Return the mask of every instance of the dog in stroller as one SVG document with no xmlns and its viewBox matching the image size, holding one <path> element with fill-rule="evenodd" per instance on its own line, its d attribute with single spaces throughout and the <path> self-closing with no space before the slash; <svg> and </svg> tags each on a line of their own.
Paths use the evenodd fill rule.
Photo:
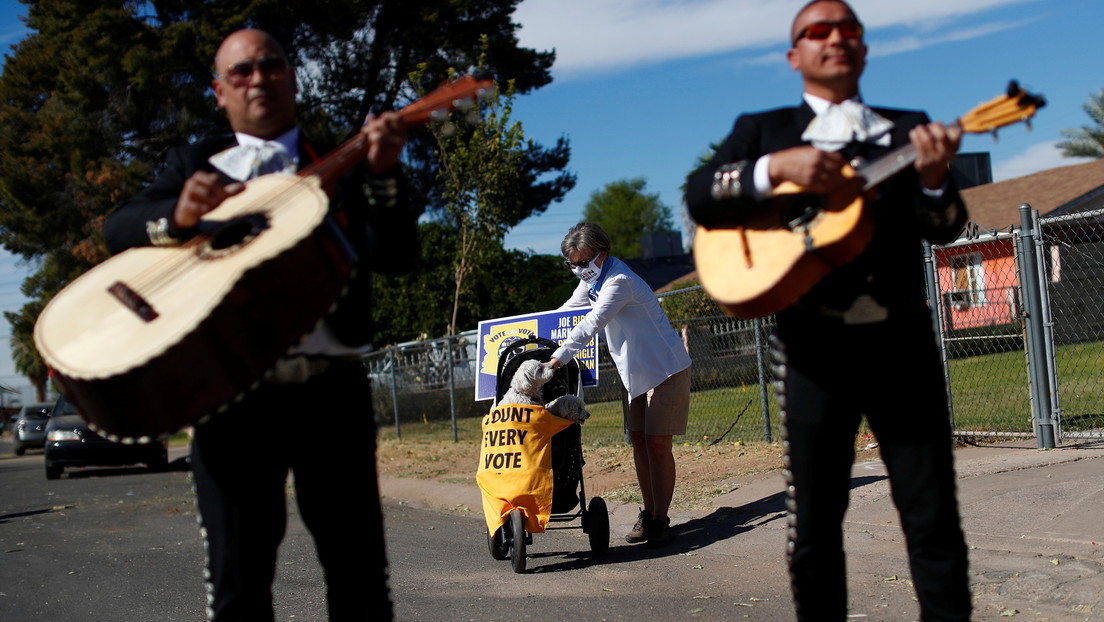
<svg viewBox="0 0 1104 622">
<path fill-rule="evenodd" d="M 569 393 L 557 397 L 545 404 L 543 388 L 555 376 L 555 370 L 534 358 L 530 358 L 521 362 L 510 380 L 508 391 L 495 403 L 533 405 L 542 405 L 550 412 L 559 417 L 580 423 L 585 422 L 590 415 L 585 408 L 585 403 L 579 396 Z"/>
<path fill-rule="evenodd" d="M 481 490 L 489 551 L 494 559 L 511 559 L 514 572 L 524 572 L 526 565 L 526 545 L 532 543 L 532 534 L 545 532 L 548 522 L 570 522 L 578 518 L 595 555 L 603 555 L 609 547 L 609 519 L 605 501 L 595 496 L 587 506 L 582 473 L 583 463 L 580 422 L 589 416 L 580 397 L 581 371 L 576 360 L 555 371 L 541 364 L 549 360 L 557 345 L 549 339 L 530 337 L 510 343 L 500 352 L 496 386 L 496 403 L 484 419 L 480 461 L 476 479 Z"/>
</svg>

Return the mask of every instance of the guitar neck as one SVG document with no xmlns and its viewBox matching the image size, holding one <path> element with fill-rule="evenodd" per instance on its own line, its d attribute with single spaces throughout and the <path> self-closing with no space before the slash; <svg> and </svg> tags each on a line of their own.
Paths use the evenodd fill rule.
<svg viewBox="0 0 1104 622">
<path fill-rule="evenodd" d="M 367 138 L 358 131 L 356 136 L 352 137 L 321 159 L 299 171 L 301 177 L 315 176 L 320 177 L 322 188 L 331 188 L 338 178 L 367 156 L 369 145 Z"/>
<path fill-rule="evenodd" d="M 439 88 L 426 96 L 402 108 L 398 113 L 404 126 L 409 128 L 429 123 L 437 114 L 449 112 L 457 107 L 464 106 L 485 93 L 493 86 L 493 80 L 468 75 Z M 337 179 L 367 156 L 370 146 L 369 141 L 362 133 L 357 133 L 325 157 L 300 171 L 299 175 L 304 177 L 315 176 L 320 178 L 323 188 L 330 188 Z"/>
<path fill-rule="evenodd" d="M 865 181 L 863 187 L 864 191 L 871 189 L 914 163 L 918 156 L 915 146 L 911 142 L 895 149 L 883 156 L 873 161 L 861 165 L 855 168 Z M 960 128 L 959 122 L 955 121 L 953 125 Z"/>
</svg>

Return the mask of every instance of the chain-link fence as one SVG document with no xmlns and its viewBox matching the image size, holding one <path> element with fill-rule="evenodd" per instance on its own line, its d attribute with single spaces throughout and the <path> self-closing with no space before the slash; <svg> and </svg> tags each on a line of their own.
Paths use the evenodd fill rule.
<svg viewBox="0 0 1104 622">
<path fill-rule="evenodd" d="M 1023 226 L 1008 231 L 974 234 L 951 245 L 929 248 L 928 293 L 936 309 L 956 434 L 969 438 L 1031 436 L 1047 439 L 1044 447 L 1067 438 L 1104 437 L 1104 386 L 1098 380 L 1104 369 L 1104 215 L 1098 212 L 1040 221 L 1026 210 Z M 661 294 L 660 300 L 694 360 L 690 424 L 683 441 L 771 441 L 778 436 L 778 414 L 773 395 L 766 338 L 773 327 L 773 319 L 739 320 L 724 315 L 698 286 Z M 404 430 L 438 429 L 455 439 L 478 439 L 480 421 L 490 402 L 473 402 L 476 355 L 475 332 L 436 340 L 403 344 L 369 355 L 367 361 L 374 384 L 375 406 L 381 429 L 401 436 Z M 589 409 L 595 415 L 586 427 L 587 442 L 620 442 L 625 438 L 621 423 L 622 386 L 603 343 L 599 350 L 600 387 L 584 390 Z"/>
<path fill-rule="evenodd" d="M 1104 438 L 1104 389 L 1100 381 L 1104 371 L 1104 212 L 1096 211 L 1076 215 L 1041 219 L 1039 223 L 1041 255 L 1039 280 L 1044 283 L 1045 320 L 1049 329 L 1044 352 L 1053 371 L 1050 380 L 1053 394 L 1050 405 L 1063 438 Z"/>
</svg>

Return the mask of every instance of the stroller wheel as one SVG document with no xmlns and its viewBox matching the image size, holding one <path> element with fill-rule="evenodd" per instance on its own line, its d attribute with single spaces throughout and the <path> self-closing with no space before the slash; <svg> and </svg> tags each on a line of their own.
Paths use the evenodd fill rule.
<svg viewBox="0 0 1104 622">
<path fill-rule="evenodd" d="M 601 556 L 608 552 L 610 529 L 608 510 L 604 499 L 600 497 L 593 497 L 590 503 L 586 518 L 586 530 L 592 551 L 597 556 Z"/>
<path fill-rule="evenodd" d="M 510 513 L 510 526 L 512 533 L 512 540 L 510 548 L 510 555 L 514 572 L 521 573 L 525 571 L 526 567 L 526 535 L 524 529 L 524 516 L 521 510 L 515 509 Z"/>
<path fill-rule="evenodd" d="M 498 560 L 503 560 L 508 558 L 508 548 L 505 543 L 505 526 L 496 530 L 493 536 L 487 533 L 487 538 L 489 551 L 493 559 Z"/>
</svg>

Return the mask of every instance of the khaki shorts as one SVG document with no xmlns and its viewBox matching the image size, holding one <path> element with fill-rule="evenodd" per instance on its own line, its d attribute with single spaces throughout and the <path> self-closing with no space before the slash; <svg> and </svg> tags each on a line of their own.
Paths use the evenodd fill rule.
<svg viewBox="0 0 1104 622">
<path fill-rule="evenodd" d="M 671 376 L 661 384 L 627 403 L 623 402 L 623 408 L 626 429 L 630 432 L 643 431 L 646 435 L 669 436 L 685 434 L 688 421 L 691 379 L 690 367 Z"/>
</svg>

